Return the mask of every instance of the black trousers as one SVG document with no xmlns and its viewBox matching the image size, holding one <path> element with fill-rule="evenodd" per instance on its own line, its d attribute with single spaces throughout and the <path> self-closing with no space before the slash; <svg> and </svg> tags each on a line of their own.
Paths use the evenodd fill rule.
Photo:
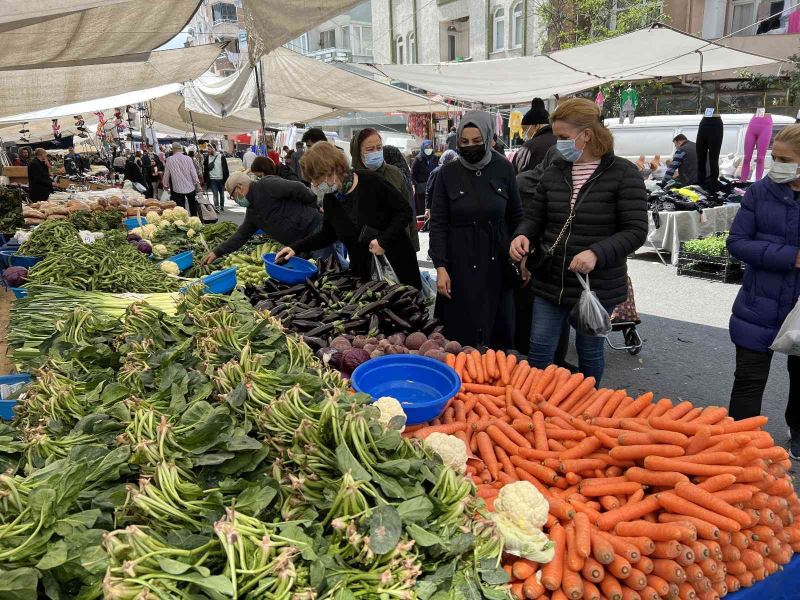
<svg viewBox="0 0 800 600">
<path fill-rule="evenodd" d="M 698 183 L 713 194 L 719 190 L 719 160 L 723 136 L 723 124 L 720 117 L 703 117 L 699 125 L 696 142 L 696 146 L 698 165 Z"/>
<path fill-rule="evenodd" d="M 761 411 L 762 398 L 768 379 L 773 352 L 757 352 L 736 346 L 736 363 L 735 378 L 730 400 L 729 412 L 732 417 L 737 420 L 759 415 Z M 800 357 L 791 355 L 788 358 L 789 386 L 789 396 L 785 414 L 786 421 L 790 428 L 800 432 Z"/>
<path fill-rule="evenodd" d="M 191 216 L 198 216 L 199 214 L 198 205 L 196 199 L 196 192 L 194 191 L 184 194 L 178 193 L 173 190 L 171 193 L 171 200 L 175 202 L 179 206 L 186 207 Z"/>
</svg>

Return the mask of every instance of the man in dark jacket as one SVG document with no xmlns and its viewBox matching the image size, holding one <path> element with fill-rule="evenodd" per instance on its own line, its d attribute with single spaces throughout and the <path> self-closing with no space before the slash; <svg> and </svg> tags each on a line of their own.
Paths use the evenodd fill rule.
<svg viewBox="0 0 800 600">
<path fill-rule="evenodd" d="M 46 150 L 42 148 L 37 148 L 34 153 L 34 156 L 27 166 L 28 176 L 29 196 L 32 201 L 46 201 L 54 189 L 52 180 L 50 176 L 50 167 L 47 158 Z"/>
<path fill-rule="evenodd" d="M 549 123 L 549 114 L 545 107 L 544 102 L 539 98 L 533 98 L 530 109 L 522 118 L 523 132 L 523 137 L 526 141 L 516 153 L 513 161 L 515 172 L 518 174 L 531 170 L 541 163 L 548 150 L 556 144 L 556 138 L 553 134 L 551 125 Z"/>
<path fill-rule="evenodd" d="M 225 183 L 229 176 L 229 169 L 227 160 L 223 152 L 218 152 L 214 145 L 209 145 L 208 152 L 204 159 L 204 177 L 207 187 L 212 193 L 213 203 L 218 212 L 224 212 L 225 189 Z"/>
<path fill-rule="evenodd" d="M 446 143 L 447 149 L 457 151 L 457 143 L 458 139 L 455 127 L 451 127 L 450 131 L 446 137 Z"/>
<path fill-rule="evenodd" d="M 426 208 L 425 203 L 426 185 L 433 170 L 437 168 L 439 160 L 435 155 L 432 141 L 427 139 L 422 142 L 419 153 L 412 164 L 411 168 L 411 172 L 415 190 L 415 215 L 418 216 L 424 214 Z"/>
<path fill-rule="evenodd" d="M 142 157 L 142 171 L 147 189 L 148 197 L 156 198 L 158 183 L 160 179 L 160 175 L 163 171 L 164 165 L 160 158 L 153 150 L 153 146 L 147 145 Z"/>
<path fill-rule="evenodd" d="M 235 172 L 226 181 L 226 190 L 236 203 L 247 208 L 243 223 L 231 237 L 216 248 L 204 258 L 201 264 L 207 264 L 222 256 L 234 252 L 243 246 L 248 239 L 260 229 L 270 237 L 285 245 L 289 245 L 315 232 L 322 226 L 323 214 L 318 210 L 316 195 L 300 182 L 288 181 L 276 175 L 266 175 L 254 183 L 245 172 Z"/>
<path fill-rule="evenodd" d="M 74 146 L 70 146 L 67 154 L 64 159 L 64 166 L 66 174 L 70 176 L 77 176 L 82 174 L 83 168 L 82 160 L 80 155 L 76 154 Z"/>
<path fill-rule="evenodd" d="M 684 185 L 694 185 L 698 183 L 698 166 L 696 146 L 695 143 L 688 140 L 685 135 L 679 134 L 673 140 L 675 147 L 675 152 L 672 160 L 662 181 L 662 184 L 666 184 L 675 179 Z M 675 176 L 676 171 L 679 173 Z"/>
</svg>

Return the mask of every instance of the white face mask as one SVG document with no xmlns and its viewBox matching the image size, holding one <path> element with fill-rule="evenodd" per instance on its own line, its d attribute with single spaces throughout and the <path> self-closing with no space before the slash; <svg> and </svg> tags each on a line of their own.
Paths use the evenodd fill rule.
<svg viewBox="0 0 800 600">
<path fill-rule="evenodd" d="M 338 186 L 335 182 L 331 184 L 326 181 L 323 181 L 317 185 L 311 184 L 311 191 L 317 195 L 318 199 L 322 199 L 325 195 L 335 193 L 338 191 Z"/>
<path fill-rule="evenodd" d="M 773 162 L 773 163 L 768 175 L 774 182 L 781 184 L 790 183 L 800 178 L 800 174 L 798 174 L 798 163 L 787 163 Z"/>
<path fill-rule="evenodd" d="M 433 149 L 431 148 L 427 148 L 424 150 L 424 154 L 428 156 L 429 156 L 433 153 Z"/>
</svg>

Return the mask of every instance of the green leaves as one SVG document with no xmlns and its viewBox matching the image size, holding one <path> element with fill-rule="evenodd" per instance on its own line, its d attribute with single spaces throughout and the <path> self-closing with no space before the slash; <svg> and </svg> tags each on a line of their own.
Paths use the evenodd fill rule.
<svg viewBox="0 0 800 600">
<path fill-rule="evenodd" d="M 6 570 L 0 569 L 0 598 L 7 600 L 37 600 L 38 572 L 32 568 L 18 568 L 20 569 Z"/>
<path fill-rule="evenodd" d="M 338 468 L 343 475 L 349 471 L 356 481 L 370 481 L 372 478 L 369 472 L 361 466 L 361 465 L 353 455 L 347 445 L 343 443 L 336 448 L 336 456 Z"/>
<path fill-rule="evenodd" d="M 433 503 L 426 497 L 421 496 L 404 501 L 397 506 L 397 511 L 403 521 L 407 523 L 415 523 L 427 521 L 434 509 Z"/>
<path fill-rule="evenodd" d="M 377 507 L 373 511 L 369 523 L 370 539 L 369 544 L 372 551 L 376 554 L 385 554 L 393 550 L 397 545 L 400 540 L 402 533 L 402 521 L 400 516 L 395 508 L 387 505 Z"/>
</svg>

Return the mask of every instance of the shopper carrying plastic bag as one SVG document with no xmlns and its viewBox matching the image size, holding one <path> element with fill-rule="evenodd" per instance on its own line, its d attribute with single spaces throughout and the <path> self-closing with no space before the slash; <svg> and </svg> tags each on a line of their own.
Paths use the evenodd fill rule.
<svg viewBox="0 0 800 600">
<path fill-rule="evenodd" d="M 600 302 L 597 296 L 590 288 L 588 273 L 585 278 L 576 272 L 576 276 L 584 289 L 577 303 L 570 313 L 570 323 L 578 332 L 594 337 L 606 337 L 612 331 L 612 326 L 609 313 Z"/>
<path fill-rule="evenodd" d="M 799 300 L 784 321 L 774 341 L 770 347 L 772 351 L 794 356 L 800 356 L 800 302 Z"/>
</svg>

